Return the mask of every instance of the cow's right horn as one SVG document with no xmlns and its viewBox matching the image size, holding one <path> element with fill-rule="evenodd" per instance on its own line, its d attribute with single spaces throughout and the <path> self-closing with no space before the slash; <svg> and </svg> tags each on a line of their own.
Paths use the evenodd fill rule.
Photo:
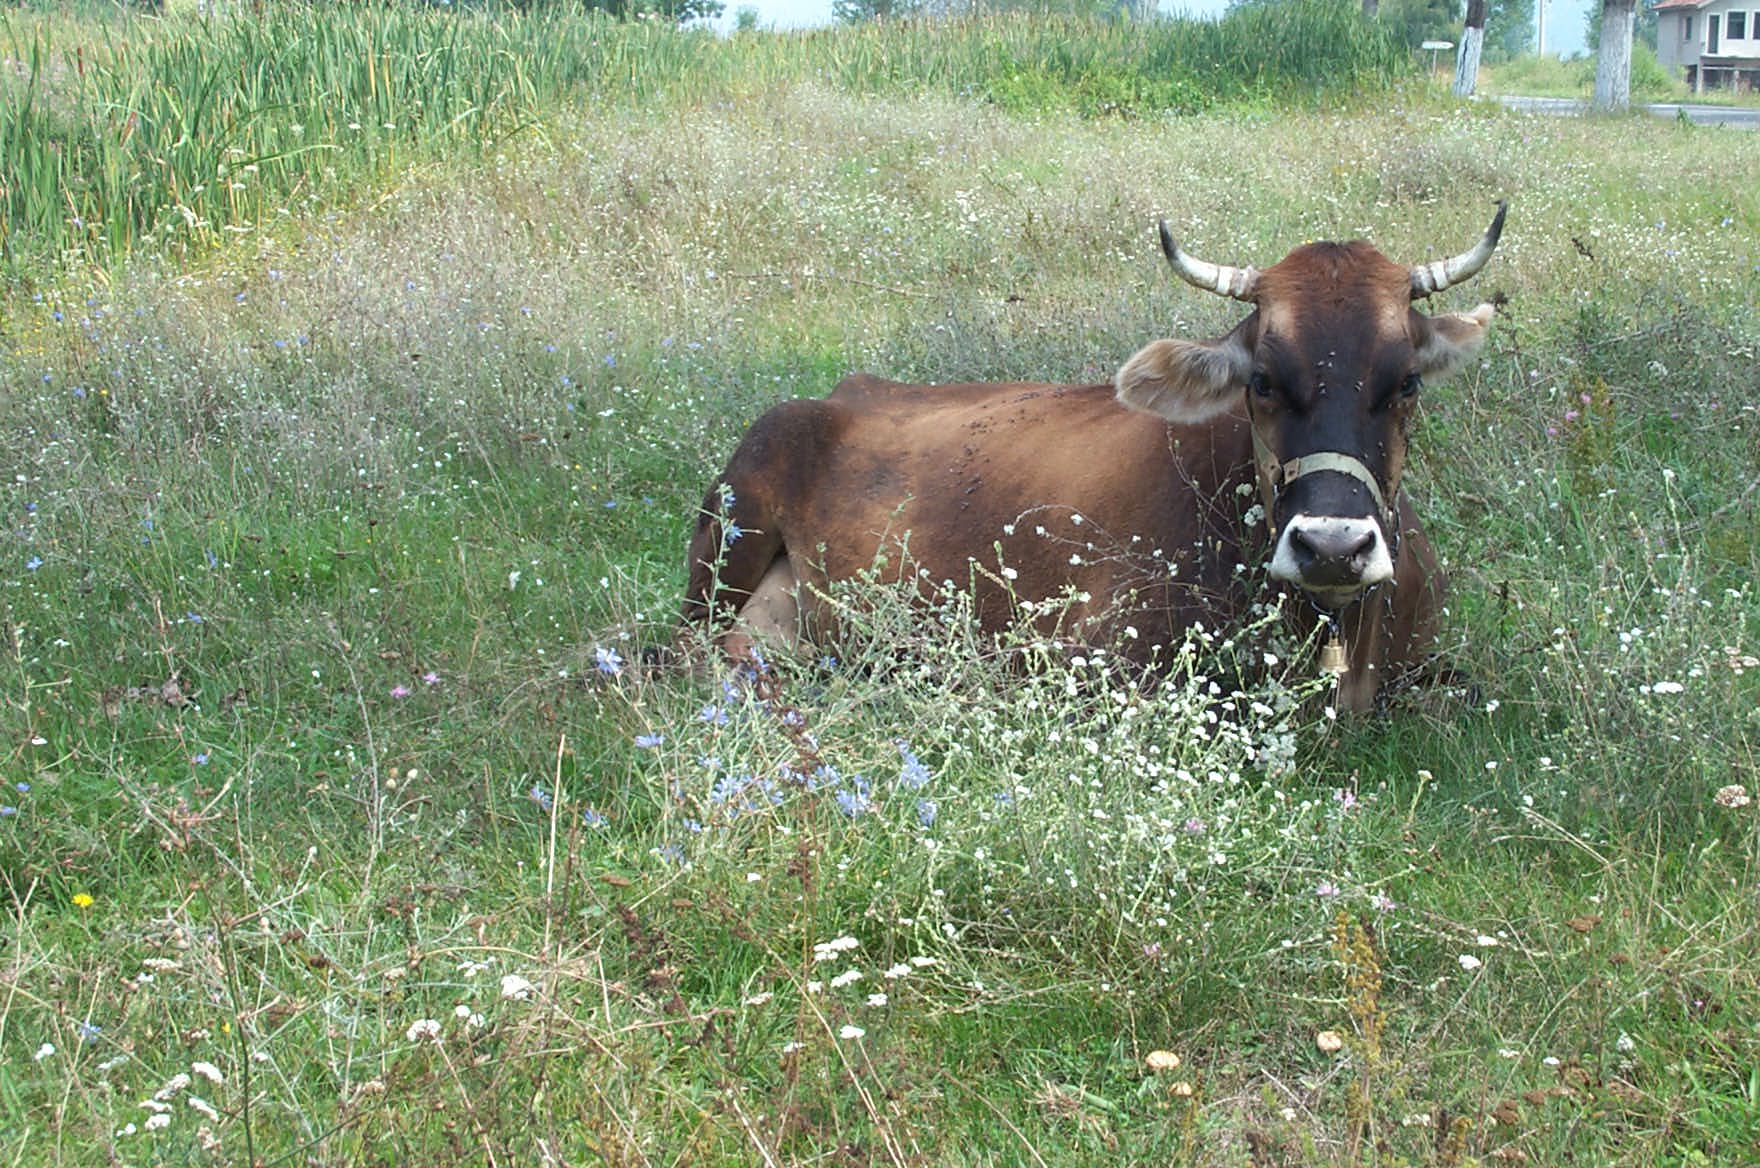
<svg viewBox="0 0 1760 1168">
<path fill-rule="evenodd" d="M 1192 257 L 1183 251 L 1174 239 L 1164 220 L 1159 225 L 1160 238 L 1163 250 L 1175 273 L 1184 281 L 1199 289 L 1239 300 L 1251 302 L 1255 299 L 1259 271 L 1251 266 L 1244 269 L 1212 264 Z"/>
<path fill-rule="evenodd" d="M 1500 200 L 1495 218 L 1479 242 L 1469 251 L 1442 261 L 1416 265 L 1411 268 L 1411 295 L 1414 300 L 1430 295 L 1462 282 L 1477 274 L 1487 263 L 1499 241 L 1508 205 L 1506 200 Z"/>
</svg>

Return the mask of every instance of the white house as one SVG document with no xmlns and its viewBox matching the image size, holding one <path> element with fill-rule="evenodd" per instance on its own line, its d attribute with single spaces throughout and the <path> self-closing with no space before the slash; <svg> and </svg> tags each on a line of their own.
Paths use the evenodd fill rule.
<svg viewBox="0 0 1760 1168">
<path fill-rule="evenodd" d="M 1760 86 L 1760 0 L 1660 0 L 1651 7 L 1658 13 L 1657 52 L 1659 62 L 1675 76 L 1683 78 L 1696 92 L 1725 86 L 1744 93 Z"/>
</svg>

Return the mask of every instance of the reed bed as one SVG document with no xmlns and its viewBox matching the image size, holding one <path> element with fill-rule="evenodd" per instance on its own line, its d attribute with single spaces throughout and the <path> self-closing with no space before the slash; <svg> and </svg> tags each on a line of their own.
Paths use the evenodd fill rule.
<svg viewBox="0 0 1760 1168">
<path fill-rule="evenodd" d="M 1217 23 L 1183 19 L 1133 25 L 1064 18 L 989 17 L 957 22 L 908 22 L 729 37 L 652 21 L 621 22 L 557 5 L 450 12 L 417 5 L 265 6 L 161 18 L 119 13 L 96 22 L 14 15 L 0 29 L 8 69 L 0 83 L 0 251 L 11 278 L 20 279 L 22 259 L 66 258 L 103 267 L 147 241 L 179 251 L 355 197 L 414 161 L 453 151 L 495 151 L 517 134 L 544 131 L 547 111 L 577 103 L 705 105 L 808 81 L 862 94 L 949 93 L 1022 111 L 1071 109 L 1089 116 L 1144 116 L 1273 101 L 1323 104 L 1383 91 L 1411 71 L 1409 56 L 1347 4 L 1329 0 L 1279 12 L 1243 11 Z"/>
</svg>

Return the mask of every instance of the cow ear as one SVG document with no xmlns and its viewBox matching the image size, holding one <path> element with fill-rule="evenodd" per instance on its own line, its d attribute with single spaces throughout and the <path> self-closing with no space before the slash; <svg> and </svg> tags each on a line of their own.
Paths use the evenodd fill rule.
<svg viewBox="0 0 1760 1168">
<path fill-rule="evenodd" d="M 1156 414 L 1173 423 L 1201 424 L 1228 410 L 1237 401 L 1251 370 L 1251 356 L 1236 332 L 1218 340 L 1201 342 L 1169 338 L 1151 342 L 1125 362 L 1115 377 L 1116 399 L 1134 409 Z"/>
<path fill-rule="evenodd" d="M 1427 381 L 1438 382 L 1453 374 L 1479 351 L 1485 341 L 1489 325 L 1495 313 L 1494 306 L 1486 302 L 1468 313 L 1435 315 L 1425 319 L 1423 332 L 1416 349 L 1416 369 Z"/>
</svg>

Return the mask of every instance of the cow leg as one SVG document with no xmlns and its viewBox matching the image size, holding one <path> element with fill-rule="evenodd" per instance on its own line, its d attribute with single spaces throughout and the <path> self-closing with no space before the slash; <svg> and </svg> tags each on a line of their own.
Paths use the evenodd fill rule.
<svg viewBox="0 0 1760 1168">
<path fill-rule="evenodd" d="M 740 608 L 735 624 L 720 637 L 720 645 L 728 657 L 739 662 L 751 662 L 755 647 L 771 647 L 791 652 L 801 641 L 801 611 L 798 595 L 798 581 L 788 556 L 778 555 Z"/>
<path fill-rule="evenodd" d="M 719 513 L 720 501 L 713 490 L 705 501 L 687 555 L 688 580 L 681 614 L 685 624 L 728 619 L 743 610 L 776 560 L 784 557 L 783 538 L 770 516 L 749 507 L 742 498 L 729 518 L 738 527 L 732 539 Z"/>
</svg>

